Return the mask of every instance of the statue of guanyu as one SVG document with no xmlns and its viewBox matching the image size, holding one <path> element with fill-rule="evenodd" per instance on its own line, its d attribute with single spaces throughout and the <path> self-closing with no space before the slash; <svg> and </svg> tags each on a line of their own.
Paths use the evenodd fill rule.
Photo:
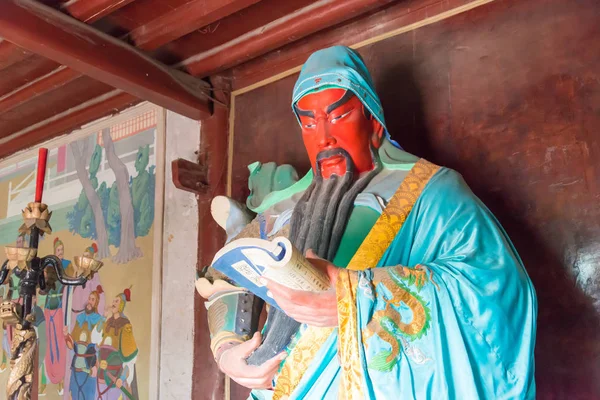
<svg viewBox="0 0 600 400">
<path fill-rule="evenodd" d="M 284 234 L 314 265 L 327 273 L 332 287 L 326 292 L 306 292 L 289 289 L 265 278 L 264 282 L 284 312 L 270 308 L 264 334 L 254 333 L 263 302 L 211 270 L 196 283 L 201 294 L 207 298 L 212 350 L 220 369 L 241 385 L 254 389 L 251 399 L 508 399 L 535 398 L 534 362 L 537 304 L 533 286 L 511 242 L 497 220 L 467 186 L 460 174 L 404 152 L 388 135 L 381 104 L 362 58 L 350 48 L 338 46 L 315 52 L 306 63 L 294 88 L 292 105 L 313 170 L 300 180 L 290 171 L 267 164 L 269 182 L 288 182 L 270 190 L 255 190 L 246 204 L 257 216 L 253 219 L 227 199 L 218 199 L 215 212 L 231 237 L 270 237 Z M 260 166 L 254 165 L 249 184 L 260 184 Z"/>
</svg>

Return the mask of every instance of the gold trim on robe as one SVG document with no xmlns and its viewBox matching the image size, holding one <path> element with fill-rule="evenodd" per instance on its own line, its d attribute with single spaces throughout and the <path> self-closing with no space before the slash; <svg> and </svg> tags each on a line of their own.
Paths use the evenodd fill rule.
<svg viewBox="0 0 600 400">
<path fill-rule="evenodd" d="M 272 400 L 285 400 L 295 390 L 314 357 L 321 347 L 326 341 L 334 330 L 334 328 L 326 328 L 308 327 L 286 360 L 277 380 L 277 382 Z"/>
<path fill-rule="evenodd" d="M 409 173 L 402 182 L 384 210 L 351 260 L 347 267 L 350 270 L 363 270 L 375 267 L 402 227 L 414 205 L 432 176 L 439 170 L 439 166 L 431 163 L 421 158 L 413 167 Z"/>
</svg>

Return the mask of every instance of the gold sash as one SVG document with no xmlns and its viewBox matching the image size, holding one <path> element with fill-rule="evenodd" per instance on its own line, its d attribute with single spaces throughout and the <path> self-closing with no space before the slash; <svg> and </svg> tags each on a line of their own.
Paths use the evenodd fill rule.
<svg viewBox="0 0 600 400">
<path fill-rule="evenodd" d="M 356 301 L 357 271 L 375 267 L 398 233 L 420 195 L 432 176 L 438 171 L 439 167 L 421 158 L 413 167 L 405 178 L 349 263 L 347 269 L 340 271 L 336 285 L 338 304 L 338 349 L 342 374 L 339 399 L 364 399 L 361 388 L 363 380 L 361 360 L 359 354 Z M 315 355 L 334 330 L 333 328 L 320 328 L 308 327 L 286 361 L 277 380 L 273 400 L 286 399 L 295 390 Z"/>
</svg>

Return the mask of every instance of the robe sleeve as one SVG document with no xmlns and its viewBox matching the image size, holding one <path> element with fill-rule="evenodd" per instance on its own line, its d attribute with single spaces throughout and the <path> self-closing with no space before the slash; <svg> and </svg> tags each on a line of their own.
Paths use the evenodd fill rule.
<svg viewBox="0 0 600 400">
<path fill-rule="evenodd" d="M 138 350 L 136 342 L 133 334 L 133 330 L 132 326 L 129 322 L 121 329 L 119 345 L 119 349 L 122 356 L 124 362 L 128 362 L 132 360 L 137 356 Z"/>
<path fill-rule="evenodd" d="M 442 168 L 431 180 L 416 202 L 409 216 L 376 267 L 357 271 L 343 270 L 337 281 L 340 347 L 340 358 L 355 366 L 346 369 L 341 380 L 351 399 L 353 390 L 359 390 L 353 382 L 364 384 L 363 392 L 375 397 L 381 396 L 381 382 L 399 382 L 409 369 L 424 365 L 428 367 L 416 371 L 405 386 L 416 385 L 413 393 L 425 390 L 422 395 L 431 398 L 439 397 L 434 388 L 443 386 L 451 398 L 525 398 L 534 391 L 533 360 L 537 306 L 534 289 L 512 244 L 494 216 L 470 190 L 458 173 Z M 362 356 L 354 361 L 351 354 Z M 452 378 L 460 373 L 461 379 Z"/>
<path fill-rule="evenodd" d="M 237 285 L 228 277 L 213 268 L 209 267 L 204 277 L 197 280 L 196 285 L 199 294 L 207 300 L 205 304 L 211 341 L 210 347 L 214 357 L 218 358 L 221 348 L 227 345 L 238 344 L 247 341 L 257 328 L 263 301 Z M 259 219 L 255 217 L 234 239 L 247 238 L 260 238 L 260 226 Z"/>
</svg>

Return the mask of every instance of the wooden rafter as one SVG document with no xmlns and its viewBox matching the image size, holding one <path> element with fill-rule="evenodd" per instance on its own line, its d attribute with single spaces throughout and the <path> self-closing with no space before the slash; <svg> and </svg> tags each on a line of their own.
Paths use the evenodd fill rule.
<svg viewBox="0 0 600 400">
<path fill-rule="evenodd" d="M 20 48 L 5 40 L 0 39 L 0 70 L 5 68 L 16 63 L 25 59 L 31 55 L 31 53 L 25 50 Z"/>
<path fill-rule="evenodd" d="M 77 72 L 67 67 L 60 67 L 50 74 L 45 75 L 14 91 L 4 96 L 0 97 L 0 112 L 3 113 L 15 108 L 31 100 L 67 84 L 82 76 Z"/>
<path fill-rule="evenodd" d="M 176 66 L 185 67 L 192 75 L 201 76 L 211 75 L 264 54 L 268 52 L 317 32 L 393 2 L 395 0 L 319 0 L 313 3 L 279 19 L 245 34 L 220 46 L 190 57 Z"/>
<path fill-rule="evenodd" d="M 146 50 L 150 50 L 155 49 L 165 44 L 232 14 L 260 1 L 261 0 L 215 0 L 211 1 L 201 0 L 194 0 L 186 3 L 131 31 L 128 36 L 137 47 Z"/>
<path fill-rule="evenodd" d="M 128 4 L 134 0 L 87 0 L 83 1 L 70 1 L 63 4 L 60 9 L 78 20 L 88 23 L 91 23 Z M 5 40 L 0 41 L 0 42 L 0 69 L 4 69 L 7 66 L 23 60 L 33 54 Z"/>
<path fill-rule="evenodd" d="M 134 0 L 86 0 L 84 1 L 67 2 L 60 8 L 70 15 L 79 20 L 86 23 L 91 23 L 125 6 Z"/>
<path fill-rule="evenodd" d="M 181 72 L 169 68 L 146 56 L 134 48 L 112 37 L 97 31 L 89 26 L 33 0 L 8 0 L 0 2 L 0 36 L 24 48 L 72 68 L 97 80 L 194 119 L 200 119 L 210 115 L 210 109 L 204 83 Z"/>
<path fill-rule="evenodd" d="M 136 97 L 118 90 L 115 90 L 104 95 L 91 100 L 57 115 L 49 119 L 33 125 L 6 138 L 0 138 L 0 159 L 8 156 L 18 151 L 50 139 L 54 137 L 58 134 L 70 132 L 80 127 L 85 123 L 102 117 L 116 113 L 130 106 L 140 102 Z"/>
<path fill-rule="evenodd" d="M 314 2 L 314 0 L 261 0 L 261 1 L 245 9 L 203 27 L 163 46 L 153 53 L 156 58 L 169 65 L 175 64 L 194 55 L 199 54 L 215 47 L 222 45 L 255 29 L 265 26 Z"/>
</svg>

